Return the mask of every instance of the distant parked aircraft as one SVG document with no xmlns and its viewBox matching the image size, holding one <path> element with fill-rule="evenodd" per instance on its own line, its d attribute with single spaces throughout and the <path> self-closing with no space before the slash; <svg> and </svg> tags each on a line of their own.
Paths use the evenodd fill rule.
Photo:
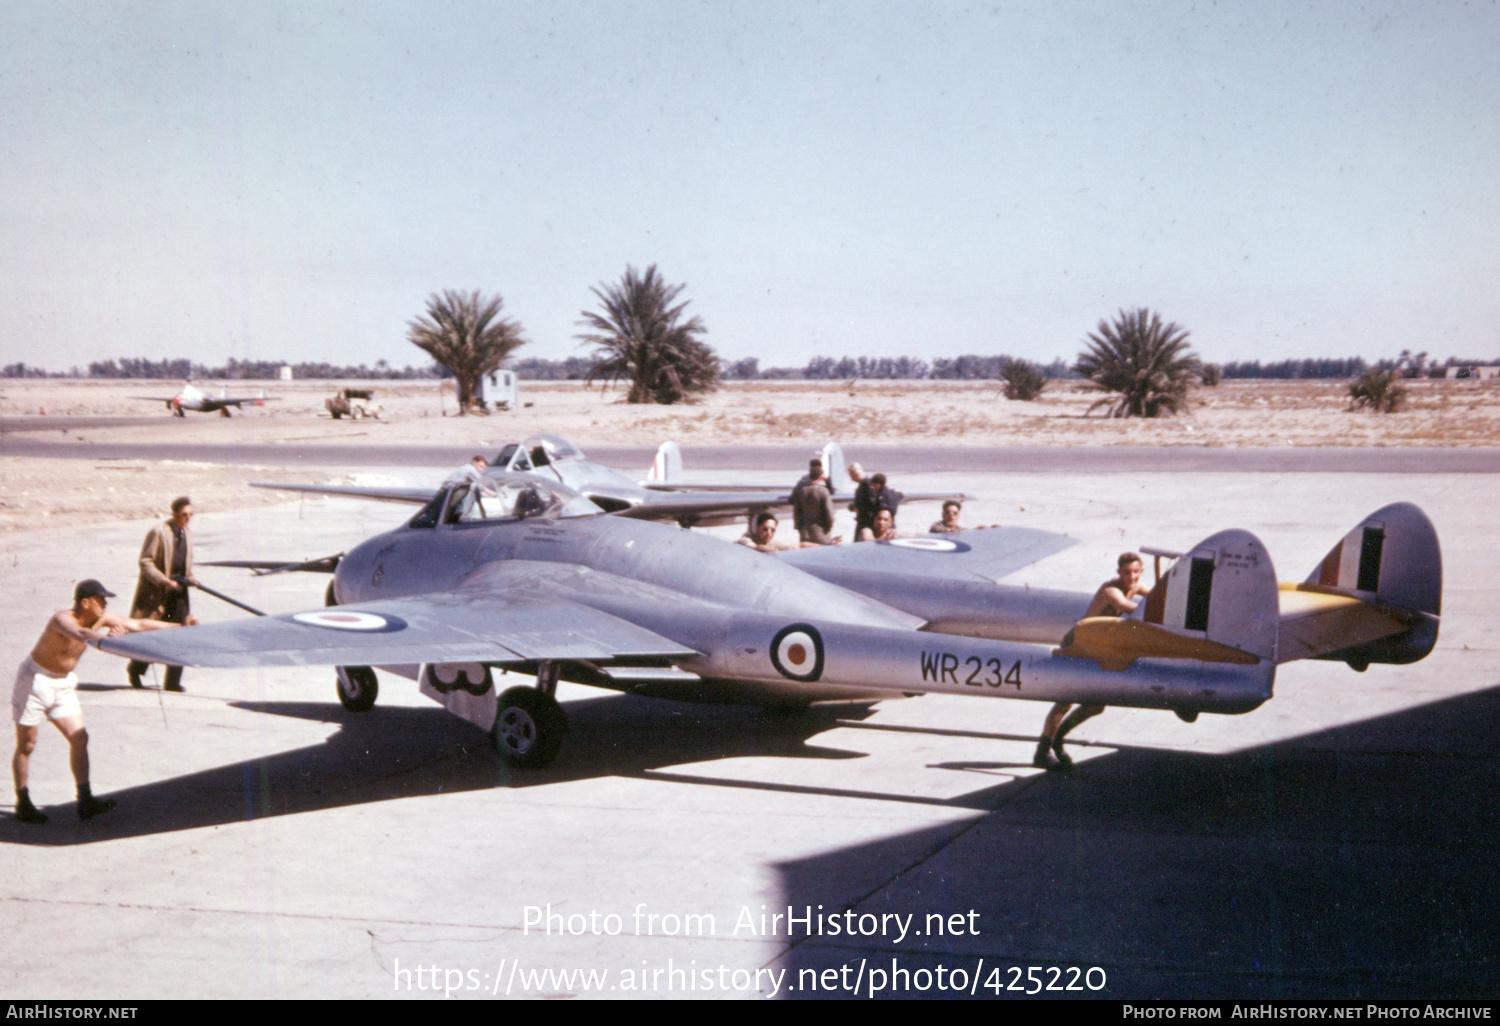
<svg viewBox="0 0 1500 1026">
<path fill-rule="evenodd" d="M 265 396 L 263 389 L 261 395 L 253 397 L 229 397 L 226 392 L 213 396 L 204 392 L 189 382 L 185 382 L 180 391 L 172 397 L 148 397 L 134 396 L 129 398 L 146 401 L 163 402 L 175 416 L 183 417 L 188 410 L 209 413 L 217 411 L 221 416 L 230 417 L 230 407 L 238 407 L 246 404 L 257 405 L 280 398 Z"/>
</svg>

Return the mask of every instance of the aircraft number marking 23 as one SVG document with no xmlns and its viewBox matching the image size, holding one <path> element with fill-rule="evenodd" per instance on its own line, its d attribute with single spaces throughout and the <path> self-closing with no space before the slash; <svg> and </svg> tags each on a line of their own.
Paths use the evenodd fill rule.
<svg viewBox="0 0 1500 1026">
<path fill-rule="evenodd" d="M 970 686 L 999 688 L 1005 685 L 1013 685 L 1017 690 L 1021 689 L 1021 660 L 1017 660 L 1007 669 L 1003 661 L 997 658 L 982 659 L 976 656 L 962 657 L 949 652 L 932 652 L 922 651 L 920 655 L 922 681 L 945 682 Z"/>
</svg>

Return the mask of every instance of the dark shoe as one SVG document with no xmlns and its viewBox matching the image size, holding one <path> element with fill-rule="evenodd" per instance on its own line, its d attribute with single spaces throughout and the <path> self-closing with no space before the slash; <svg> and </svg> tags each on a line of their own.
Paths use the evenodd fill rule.
<svg viewBox="0 0 1500 1026">
<path fill-rule="evenodd" d="M 128 677 L 131 687 L 137 689 L 142 689 L 144 686 L 139 672 L 132 668 L 128 669 Z"/>
<path fill-rule="evenodd" d="M 163 690 L 175 692 L 181 692 L 184 690 L 180 684 L 180 680 L 182 673 L 182 667 L 176 666 L 171 666 L 166 669 L 164 676 L 164 685 Z"/>
<path fill-rule="evenodd" d="M 1050 771 L 1058 768 L 1058 763 L 1051 753 L 1051 743 L 1043 738 L 1039 743 L 1033 759 L 1033 766 Z"/>
<path fill-rule="evenodd" d="M 50 817 L 40 811 L 26 798 L 17 803 L 15 818 L 20 822 L 32 824 L 45 824 Z"/>
<path fill-rule="evenodd" d="M 1063 770 L 1070 770 L 1073 766 L 1073 761 L 1064 751 L 1061 737 L 1052 743 L 1052 751 L 1057 761 L 1056 769 Z"/>
<path fill-rule="evenodd" d="M 169 681 L 164 684 L 163 690 L 173 692 L 184 692 L 185 690 L 179 682 L 173 681 Z"/>
<path fill-rule="evenodd" d="M 87 820 L 101 814 L 106 813 L 116 807 L 116 801 L 112 799 L 100 799 L 90 795 L 85 798 L 81 797 L 78 802 L 77 808 L 79 820 Z"/>
</svg>

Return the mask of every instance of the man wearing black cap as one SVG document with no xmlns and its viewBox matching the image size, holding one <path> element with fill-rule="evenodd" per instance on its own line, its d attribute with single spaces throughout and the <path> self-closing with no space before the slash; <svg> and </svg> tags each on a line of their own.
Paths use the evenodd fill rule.
<svg viewBox="0 0 1500 1026">
<path fill-rule="evenodd" d="M 70 745 L 70 764 L 78 789 L 78 816 L 85 820 L 114 808 L 115 801 L 94 798 L 89 783 L 88 737 L 77 695 L 75 670 L 88 641 L 121 634 L 179 626 L 158 620 L 126 618 L 106 612 L 107 598 L 116 597 L 97 580 L 87 579 L 76 585 L 73 608 L 55 612 L 17 673 L 12 699 L 17 741 L 12 767 L 17 796 L 16 818 L 25 823 L 44 824 L 48 817 L 34 806 L 28 792 L 29 757 L 36 745 L 39 724 L 49 718 L 64 735 Z M 197 618 L 189 616 L 186 622 L 195 623 Z"/>
</svg>

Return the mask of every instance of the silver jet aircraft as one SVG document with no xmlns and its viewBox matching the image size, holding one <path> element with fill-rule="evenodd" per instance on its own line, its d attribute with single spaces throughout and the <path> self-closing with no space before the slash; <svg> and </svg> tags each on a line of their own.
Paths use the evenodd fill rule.
<svg viewBox="0 0 1500 1026">
<path fill-rule="evenodd" d="M 648 480 L 640 482 L 618 471 L 586 459 L 580 449 L 568 440 L 553 434 L 535 434 L 518 443 L 507 443 L 490 463 L 488 475 L 523 474 L 565 486 L 589 499 L 598 509 L 623 517 L 676 523 L 684 527 L 708 527 L 740 522 L 762 511 L 785 512 L 792 504 L 791 489 L 783 486 L 697 485 L 681 481 L 682 458 L 677 444 L 667 441 L 658 448 Z M 433 496 L 432 488 L 344 485 L 296 485 L 256 483 L 260 487 L 425 505 Z M 844 459 L 838 443 L 828 443 L 821 455 L 832 482 L 843 475 Z M 968 499 L 963 492 L 906 494 L 904 501 Z"/>
<path fill-rule="evenodd" d="M 128 397 L 136 400 L 162 402 L 175 416 L 185 417 L 185 411 L 204 412 L 217 412 L 226 417 L 230 416 L 230 408 L 248 404 L 257 406 L 280 398 L 265 395 L 263 389 L 258 397 L 229 397 L 226 390 L 217 396 L 206 393 L 189 382 L 184 382 L 182 387 L 173 397 Z"/>
<path fill-rule="evenodd" d="M 520 767 L 544 766 L 555 757 L 567 719 L 553 693 L 559 680 L 678 700 L 789 705 L 876 700 L 929 692 L 1163 709 L 1190 721 L 1202 713 L 1244 714 L 1269 700 L 1278 663 L 1308 657 L 1344 660 L 1354 667 L 1421 660 L 1437 641 L 1442 564 L 1435 531 L 1418 507 L 1400 503 L 1378 510 L 1341 540 L 1304 583 L 1280 585 L 1261 541 L 1243 530 L 1220 531 L 1175 559 L 1131 618 L 1081 618 L 1091 596 L 1003 586 L 999 579 L 1074 542 L 1058 535 L 1022 528 L 1000 528 L 768 555 L 669 525 L 607 515 L 570 488 L 525 474 L 500 473 L 439 492 L 406 525 L 362 543 L 337 561 L 325 609 L 99 640 L 98 648 L 130 658 L 192 666 L 337 666 L 337 698 L 351 711 L 369 710 L 379 691 L 372 665 L 417 679 L 422 692 L 489 733 L 501 757 Z M 496 669 L 535 675 L 535 683 L 496 692 Z"/>
</svg>

